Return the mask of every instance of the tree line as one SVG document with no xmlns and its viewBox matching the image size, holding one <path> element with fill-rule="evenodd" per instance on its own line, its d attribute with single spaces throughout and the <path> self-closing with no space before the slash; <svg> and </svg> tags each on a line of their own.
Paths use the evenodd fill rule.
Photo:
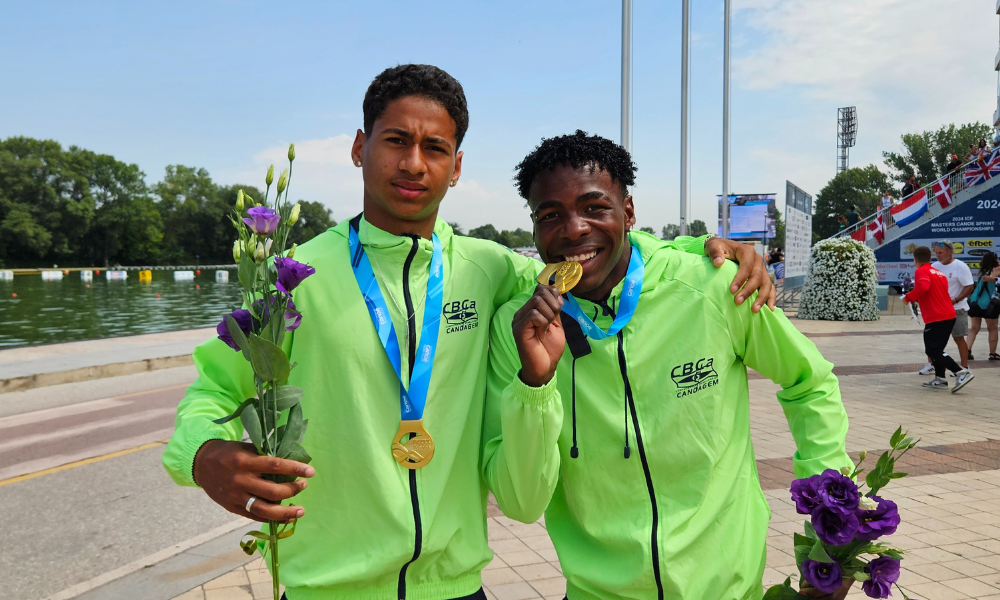
<svg viewBox="0 0 1000 600">
<path fill-rule="evenodd" d="M 167 166 L 163 180 L 148 186 L 141 168 L 110 156 L 71 146 L 65 150 L 57 141 L 15 137 L 0 141 L 0 267 L 64 266 L 231 264 L 233 232 L 229 217 L 239 188 L 259 200 L 264 194 L 256 185 L 217 185 L 205 169 L 180 165 Z M 319 202 L 301 201 L 301 214 L 290 235 L 290 242 L 302 243 L 334 225 L 330 210 Z"/>
<path fill-rule="evenodd" d="M 945 174 L 952 155 L 957 155 L 961 161 L 969 150 L 969 146 L 983 139 L 991 140 L 993 129 L 990 125 L 976 122 L 957 126 L 953 124 L 943 126 L 936 130 L 901 135 L 902 152 L 883 151 L 883 158 L 888 171 L 883 171 L 873 164 L 862 167 L 851 168 L 837 174 L 820 190 L 816 197 L 813 220 L 813 234 L 814 242 L 831 236 L 839 232 L 838 217 L 847 213 L 853 205 L 863 217 L 876 213 L 884 190 L 889 189 L 895 199 L 900 199 L 900 186 L 911 176 L 916 177 L 918 184 L 926 185 Z"/>
</svg>

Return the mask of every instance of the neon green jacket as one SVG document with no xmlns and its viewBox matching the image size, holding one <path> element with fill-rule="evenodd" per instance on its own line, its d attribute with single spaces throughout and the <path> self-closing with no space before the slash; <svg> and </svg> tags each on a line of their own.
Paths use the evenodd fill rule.
<svg viewBox="0 0 1000 600">
<path fill-rule="evenodd" d="M 736 267 L 714 268 L 708 259 L 664 250 L 664 242 L 642 233 L 630 234 L 645 260 L 644 281 L 636 313 L 618 336 L 588 343 L 592 353 L 575 359 L 567 348 L 553 380 L 541 388 L 528 388 L 517 376 L 520 364 L 509 322 L 531 293 L 525 292 L 497 311 L 492 329 L 483 469 L 489 486 L 506 515 L 530 523 L 543 513 L 565 575 L 569 600 L 622 598 L 688 600 L 736 600 L 761 597 L 769 509 L 760 487 L 750 435 L 747 366 L 782 385 L 777 395 L 798 448 L 793 460 L 797 478 L 850 464 L 844 448 L 848 424 L 831 363 L 777 310 L 752 314 L 750 300 L 736 307 L 728 289 Z M 563 404 L 565 418 L 560 429 L 545 423 L 544 443 L 531 458 L 517 453 L 518 464 L 501 464 L 496 458 L 512 459 L 507 431 L 510 407 L 526 396 L 543 411 L 551 404 Z M 606 331 L 612 322 L 598 305 L 579 299 L 581 309 Z M 620 298 L 621 282 L 607 301 L 613 311 Z M 516 483 L 505 475 L 516 471 Z M 529 423 L 514 421 L 523 430 Z"/>
<path fill-rule="evenodd" d="M 496 309 L 518 293 L 532 289 L 541 264 L 488 241 L 452 235 L 452 229 L 439 218 L 435 230 L 443 245 L 445 288 L 443 318 L 423 422 L 437 445 L 433 460 L 421 470 L 410 471 L 397 464 L 391 454 L 391 441 L 400 424 L 398 381 L 380 343 L 350 267 L 346 221 L 298 248 L 295 257 L 317 270 L 294 291 L 295 303 L 303 315 L 302 326 L 286 337 L 284 347 L 295 364 L 288 383 L 304 389 L 302 408 L 309 423 L 303 444 L 312 456 L 316 474 L 295 501 L 308 511 L 293 536 L 281 541 L 281 577 L 290 600 L 381 600 L 399 598 L 441 600 L 472 594 L 481 587 L 480 571 L 493 557 L 487 545 L 486 512 L 487 492 L 479 473 L 490 322 Z M 195 485 L 191 472 L 196 451 L 209 439 L 239 440 L 243 434 L 239 420 L 217 426 L 212 420 L 231 413 L 242 400 L 253 395 L 252 372 L 243 357 L 215 338 L 197 347 L 194 357 L 199 374 L 179 406 L 175 431 L 162 460 L 168 472 L 180 485 Z M 361 222 L 359 230 L 390 309 L 401 347 L 404 374 L 409 372 L 408 343 L 418 339 L 432 245 L 429 240 L 394 236 Z M 546 424 L 526 417 L 524 432 L 510 430 L 511 437 L 536 438 Z M 404 309 L 407 296 L 417 310 L 407 339 L 407 321 L 395 304 Z M 684 239 L 690 251 L 702 253 L 704 240 Z"/>
</svg>

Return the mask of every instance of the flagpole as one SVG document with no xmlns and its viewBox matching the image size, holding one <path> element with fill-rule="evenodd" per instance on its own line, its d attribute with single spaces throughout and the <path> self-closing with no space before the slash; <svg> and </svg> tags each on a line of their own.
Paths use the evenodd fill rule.
<svg viewBox="0 0 1000 600">
<path fill-rule="evenodd" d="M 690 12 L 690 0 L 682 0 L 682 59 L 681 82 L 681 158 L 680 205 L 680 218 L 679 231 L 680 235 L 688 235 L 688 215 L 689 193 L 688 181 L 689 155 L 689 38 Z"/>
<path fill-rule="evenodd" d="M 621 146 L 631 153 L 631 52 L 632 4 L 631 0 L 622 0 L 622 50 L 621 55 L 622 59 L 621 66 Z"/>
<path fill-rule="evenodd" d="M 730 38 L 731 0 L 725 0 L 724 35 L 724 84 L 723 117 L 723 187 L 721 208 L 722 234 L 723 239 L 728 239 L 730 234 L 729 211 L 729 183 L 730 175 L 729 164 L 730 150 L 729 146 L 730 138 Z"/>
</svg>

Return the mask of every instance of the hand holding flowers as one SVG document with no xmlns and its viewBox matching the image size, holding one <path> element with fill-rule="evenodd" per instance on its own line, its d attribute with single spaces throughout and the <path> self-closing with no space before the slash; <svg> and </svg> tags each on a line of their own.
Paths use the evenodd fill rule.
<svg viewBox="0 0 1000 600">
<path fill-rule="evenodd" d="M 839 472 L 832 469 L 805 479 L 796 480 L 790 485 L 791 497 L 799 514 L 810 515 L 802 534 L 794 534 L 794 552 L 803 583 L 801 592 L 794 589 L 789 578 L 782 584 L 770 587 L 764 596 L 765 600 L 795 600 L 816 596 L 815 591 L 825 594 L 845 593 L 849 583 L 860 582 L 866 595 L 873 598 L 887 598 L 898 578 L 903 552 L 877 540 L 895 532 L 900 522 L 898 507 L 891 500 L 876 495 L 892 480 L 907 476 L 894 470 L 895 461 L 917 444 L 899 427 L 890 439 L 891 450 L 884 452 L 863 482 L 869 489 L 864 495 L 855 480 L 864 471 L 861 466 L 868 454 L 862 451 L 858 463 Z M 904 599 L 910 598 L 900 590 Z"/>
</svg>

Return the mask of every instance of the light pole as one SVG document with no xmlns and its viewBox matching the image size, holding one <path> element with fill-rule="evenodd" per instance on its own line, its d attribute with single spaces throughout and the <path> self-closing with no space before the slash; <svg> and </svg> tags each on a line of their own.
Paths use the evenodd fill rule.
<svg viewBox="0 0 1000 600">
<path fill-rule="evenodd" d="M 688 215 L 689 193 L 688 181 L 689 141 L 689 41 L 690 7 L 690 0 L 682 0 L 682 59 L 681 82 L 681 165 L 680 198 L 680 218 L 679 229 L 680 235 L 687 235 L 688 229 Z"/>
<path fill-rule="evenodd" d="M 730 151 L 729 147 L 730 137 L 729 127 L 730 115 L 730 36 L 731 0 L 725 0 L 724 35 L 724 82 L 723 121 L 723 171 L 721 215 L 722 225 L 722 239 L 728 239 L 730 232 L 728 196 L 729 196 L 729 181 L 730 177 L 729 164 Z"/>
<path fill-rule="evenodd" d="M 621 146 L 631 153 L 631 31 L 632 27 L 631 0 L 622 0 L 622 60 L 621 67 L 622 71 L 621 80 Z"/>
</svg>

